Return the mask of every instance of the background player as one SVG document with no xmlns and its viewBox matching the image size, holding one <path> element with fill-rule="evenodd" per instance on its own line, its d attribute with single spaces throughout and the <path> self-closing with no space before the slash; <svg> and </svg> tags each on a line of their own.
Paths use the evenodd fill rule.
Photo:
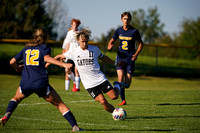
<svg viewBox="0 0 200 133">
<path fill-rule="evenodd" d="M 130 13 L 131 12 L 125 12 L 121 14 L 121 20 L 123 24 L 123 26 L 118 28 L 115 32 L 111 40 L 109 41 L 107 49 L 110 50 L 112 49 L 114 41 L 115 42 L 118 38 L 120 42 L 116 58 L 117 62 L 121 60 L 122 60 L 125 62 L 124 66 L 116 67 L 117 71 L 118 78 L 118 82 L 123 82 L 123 80 L 129 85 L 125 88 L 129 88 L 129 87 L 131 83 L 133 73 L 134 75 L 135 66 L 135 62 L 137 59 L 137 58 L 143 47 L 143 42 L 141 38 L 138 30 L 130 25 L 130 22 L 132 17 Z M 125 95 L 125 91 L 123 87 L 122 86 L 120 90 L 120 94 L 122 101 L 123 102 L 117 105 L 126 105 Z M 135 41 L 138 41 L 139 45 L 137 50 L 135 53 L 136 44 L 135 46 Z"/>
<path fill-rule="evenodd" d="M 77 32 L 76 38 L 80 45 L 79 47 L 72 52 L 68 52 L 56 56 L 55 59 L 59 59 L 68 58 L 73 60 L 79 72 L 83 85 L 88 92 L 96 101 L 101 103 L 105 110 L 106 110 L 111 113 L 113 112 L 115 108 L 107 101 L 102 92 L 106 93 L 113 100 L 118 98 L 119 94 L 119 88 L 114 87 L 113 89 L 112 85 L 109 82 L 105 76 L 100 70 L 100 66 L 98 62 L 98 58 L 107 63 L 110 64 L 114 65 L 116 61 L 111 60 L 110 58 L 106 56 L 101 53 L 97 46 L 88 45 L 89 35 L 90 37 L 90 33 L 89 31 L 84 29 L 84 30 Z M 121 60 L 119 63 L 118 61 L 118 65 L 122 64 Z"/>
<path fill-rule="evenodd" d="M 79 25 L 81 24 L 80 20 L 73 18 L 71 21 L 71 27 L 68 32 L 62 46 L 63 50 L 62 53 L 64 53 L 68 51 L 75 51 L 73 50 L 79 46 L 79 45 L 76 39 L 75 40 L 75 35 L 78 30 Z M 65 62 L 73 64 L 73 66 L 72 71 L 68 69 L 65 69 L 65 90 L 69 90 L 70 82 L 70 78 L 74 83 L 74 85 L 72 91 L 75 92 L 80 91 L 80 87 L 79 89 L 80 83 L 80 77 L 77 69 L 76 68 L 75 64 L 74 63 L 71 59 L 69 59 Z M 74 75 L 75 72 L 75 77 Z"/>
<path fill-rule="evenodd" d="M 77 124 L 74 116 L 69 109 L 63 102 L 60 97 L 54 89 L 49 85 L 48 76 L 47 72 L 45 68 L 45 62 L 47 62 L 64 67 L 68 69 L 73 66 L 71 65 L 73 64 L 68 64 L 58 61 L 51 57 L 50 58 L 51 50 L 49 46 L 45 45 L 48 35 L 48 31 L 44 28 L 38 28 L 35 32 L 34 37 L 31 43 L 27 44 L 17 55 L 10 60 L 10 65 L 18 72 L 22 70 L 22 76 L 21 80 L 20 85 L 17 90 L 15 96 L 11 99 L 9 103 L 5 114 L 0 120 L 1 127 L 2 126 L 6 125 L 5 124 L 11 116 L 11 115 L 17 107 L 18 104 L 25 98 L 26 98 L 35 92 L 39 97 L 43 97 L 47 102 L 49 102 L 55 106 L 61 112 L 65 119 L 67 119 L 71 125 L 73 129 L 73 131 L 78 131 L 80 130 Z M 16 64 L 23 59 L 24 66 L 21 65 L 19 66 Z"/>
</svg>

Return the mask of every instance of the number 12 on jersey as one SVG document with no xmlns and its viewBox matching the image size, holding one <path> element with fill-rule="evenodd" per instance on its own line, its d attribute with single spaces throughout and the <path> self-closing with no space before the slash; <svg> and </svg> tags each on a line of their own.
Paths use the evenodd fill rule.
<svg viewBox="0 0 200 133">
<path fill-rule="evenodd" d="M 29 49 L 27 50 L 26 50 L 25 54 L 26 52 L 26 65 L 31 65 L 38 66 L 39 65 L 39 61 L 35 61 L 39 58 L 39 50 L 35 49 L 37 50 L 33 49 L 34 50 Z"/>
</svg>

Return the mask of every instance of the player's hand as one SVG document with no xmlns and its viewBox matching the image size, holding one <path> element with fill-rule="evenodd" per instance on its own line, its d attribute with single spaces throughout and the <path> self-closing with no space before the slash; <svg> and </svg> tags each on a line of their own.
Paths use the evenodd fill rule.
<svg viewBox="0 0 200 133">
<path fill-rule="evenodd" d="M 133 55 L 132 57 L 132 61 L 136 61 L 137 59 L 137 55 Z"/>
<path fill-rule="evenodd" d="M 69 70 L 71 70 L 71 69 L 73 66 L 73 64 L 69 63 L 65 63 L 64 62 L 63 67 Z"/>
<path fill-rule="evenodd" d="M 112 50 L 113 45 L 112 44 L 108 44 L 108 45 L 107 49 L 110 50 Z"/>
<path fill-rule="evenodd" d="M 16 69 L 17 72 L 22 72 L 24 67 L 24 65 L 18 65 L 18 67 Z"/>
<path fill-rule="evenodd" d="M 51 63 L 46 63 L 45 66 L 46 70 L 50 64 Z"/>
</svg>

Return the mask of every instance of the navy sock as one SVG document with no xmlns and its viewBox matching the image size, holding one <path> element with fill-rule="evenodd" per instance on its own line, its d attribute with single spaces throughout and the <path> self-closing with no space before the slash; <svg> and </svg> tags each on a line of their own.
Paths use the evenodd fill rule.
<svg viewBox="0 0 200 133">
<path fill-rule="evenodd" d="M 72 111 L 69 111 L 63 115 L 65 119 L 67 119 L 73 128 L 74 125 L 77 125 L 78 126 L 74 116 L 71 112 Z"/>
<path fill-rule="evenodd" d="M 123 102 L 124 99 L 125 101 L 125 90 L 126 89 L 122 88 L 120 90 L 120 96 Z"/>
<path fill-rule="evenodd" d="M 5 116 L 7 116 L 9 118 L 16 108 L 18 104 L 16 101 L 12 100 L 11 100 L 8 105 Z"/>
</svg>

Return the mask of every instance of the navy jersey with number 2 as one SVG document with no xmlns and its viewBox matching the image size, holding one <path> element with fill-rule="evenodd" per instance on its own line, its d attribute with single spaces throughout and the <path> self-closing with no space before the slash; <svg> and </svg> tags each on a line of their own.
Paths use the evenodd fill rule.
<svg viewBox="0 0 200 133">
<path fill-rule="evenodd" d="M 49 84 L 48 81 L 48 76 L 47 72 L 45 68 L 44 56 L 46 55 L 50 55 L 51 53 L 51 48 L 44 44 L 40 44 L 42 45 L 35 46 L 29 47 L 31 46 L 25 46 L 14 58 L 18 61 L 22 60 L 23 58 L 24 68 L 22 72 L 22 76 L 21 80 L 20 85 L 21 88 L 26 90 L 35 89 L 41 88 L 46 86 Z"/>
<path fill-rule="evenodd" d="M 125 60 L 128 58 L 131 59 L 133 54 L 135 53 L 135 43 L 136 39 L 137 41 L 141 40 L 141 38 L 138 30 L 135 28 L 131 26 L 130 26 L 128 30 L 126 31 L 122 28 L 124 27 L 119 27 L 115 32 L 113 36 L 114 41 L 115 40 L 119 39 L 120 42 L 117 55 L 119 59 L 120 58 L 127 62 L 129 60 Z"/>
</svg>

